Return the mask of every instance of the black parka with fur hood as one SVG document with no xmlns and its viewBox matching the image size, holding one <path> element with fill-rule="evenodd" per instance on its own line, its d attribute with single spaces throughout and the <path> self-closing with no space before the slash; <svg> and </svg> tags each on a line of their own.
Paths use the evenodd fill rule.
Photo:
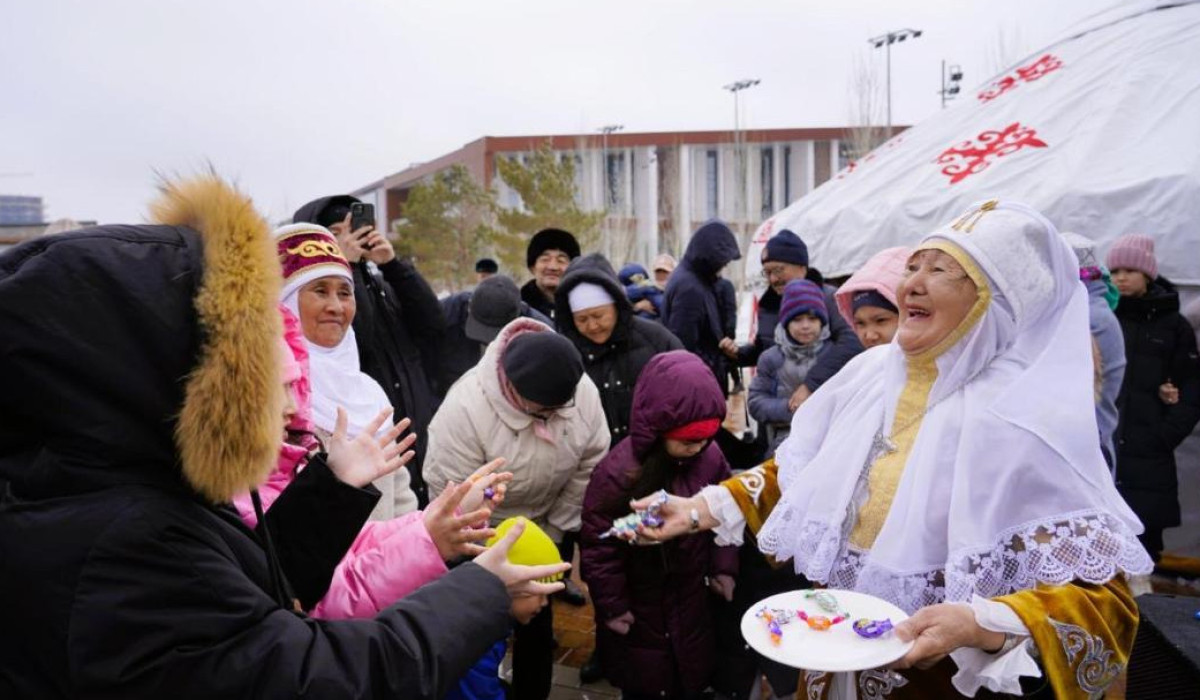
<svg viewBox="0 0 1200 700">
<path fill-rule="evenodd" d="M 507 633 L 509 600 L 502 581 L 475 564 L 466 564 L 369 620 L 319 621 L 292 611 L 262 543 L 224 503 L 264 479 L 276 461 L 283 424 L 279 364 L 278 266 L 267 226 L 244 198 L 213 176 L 168 187 L 150 226 L 104 226 L 27 242 L 0 255 L 0 479 L 9 483 L 0 501 L 0 598 L 7 603 L 0 629 L 0 698 L 440 698 L 493 643 Z M 285 528 L 275 532 L 283 541 L 296 532 Z"/>
</svg>

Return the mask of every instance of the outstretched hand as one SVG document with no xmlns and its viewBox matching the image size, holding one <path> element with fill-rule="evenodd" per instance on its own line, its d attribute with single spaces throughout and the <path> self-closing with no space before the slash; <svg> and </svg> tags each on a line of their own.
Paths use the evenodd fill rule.
<svg viewBox="0 0 1200 700">
<path fill-rule="evenodd" d="M 639 525 L 636 535 L 623 537 L 634 544 L 655 544 L 670 540 L 692 532 L 712 529 L 720 523 L 711 515 L 706 501 L 699 494 L 688 499 L 668 493 L 665 503 L 661 501 L 661 495 L 656 493 L 631 502 L 631 508 L 636 511 L 645 510 L 655 503 L 661 503 L 659 514 L 663 521 L 661 526 L 654 528 L 647 527 L 643 524 Z M 693 531 L 691 513 L 694 508 L 699 517 L 699 528 Z"/>
<path fill-rule="evenodd" d="M 475 485 L 468 481 L 458 484 L 452 481 L 424 510 L 424 524 L 440 554 L 444 560 L 449 561 L 461 556 L 473 556 L 483 553 L 485 549 L 480 543 L 496 534 L 495 530 L 486 526 L 491 512 L 490 508 L 478 508 L 472 511 L 458 514 L 465 499 Z M 496 460 L 486 465 L 476 472 L 486 474 L 501 464 L 503 460 Z"/>
<path fill-rule="evenodd" d="M 396 438 L 408 428 L 411 421 L 405 418 L 378 437 L 375 436 L 393 411 L 389 408 L 382 410 L 370 424 L 352 438 L 347 437 L 347 416 L 342 408 L 338 407 L 335 428 L 328 447 L 328 465 L 340 481 L 360 489 L 381 477 L 401 468 L 413 459 L 415 453 L 408 449 L 415 443 L 416 435 L 410 435 L 397 443 Z"/>
<path fill-rule="evenodd" d="M 506 458 L 498 458 L 478 468 L 465 482 L 471 485 L 467 494 L 463 499 L 460 506 L 461 511 L 473 511 L 481 508 L 487 510 L 487 519 L 503 501 L 506 493 L 507 485 L 512 479 L 514 475 L 510 472 L 493 472 L 506 464 Z M 490 498 L 487 492 L 491 489 Z"/>
<path fill-rule="evenodd" d="M 544 583 L 538 581 L 568 571 L 571 565 L 567 563 L 533 566 L 529 566 L 514 564 L 508 560 L 509 550 L 525 530 L 526 522 L 522 517 L 501 539 L 475 558 L 476 563 L 498 577 L 507 587 L 510 597 L 517 597 L 525 595 L 548 595 L 564 589 L 564 582 Z"/>
</svg>

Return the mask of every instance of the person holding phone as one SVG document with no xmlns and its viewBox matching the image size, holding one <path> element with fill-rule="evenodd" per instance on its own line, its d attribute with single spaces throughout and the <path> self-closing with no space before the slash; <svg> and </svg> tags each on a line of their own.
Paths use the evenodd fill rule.
<svg viewBox="0 0 1200 700">
<path fill-rule="evenodd" d="M 407 465 L 411 478 L 411 487 L 422 509 L 429 501 L 422 473 L 428 442 L 427 429 L 438 403 L 433 381 L 437 371 L 438 348 L 445 329 L 445 321 L 441 306 L 433 291 L 411 262 L 397 257 L 392 241 L 376 228 L 374 206 L 348 194 L 318 198 L 298 209 L 293 218 L 294 223 L 314 223 L 330 229 L 353 271 L 354 293 L 358 306 L 353 323 L 362 371 L 380 383 L 394 409 L 396 418 L 410 418 L 417 438 L 414 448 L 417 456 Z"/>
</svg>

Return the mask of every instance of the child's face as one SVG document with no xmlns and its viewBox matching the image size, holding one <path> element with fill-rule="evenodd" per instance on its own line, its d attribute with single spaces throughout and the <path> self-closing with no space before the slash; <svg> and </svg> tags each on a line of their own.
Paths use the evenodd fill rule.
<svg viewBox="0 0 1200 700">
<path fill-rule="evenodd" d="M 548 604 L 548 597 L 545 595 L 523 595 L 512 599 L 510 607 L 510 615 L 519 623 L 523 625 L 527 624 Z"/>
<path fill-rule="evenodd" d="M 709 440 L 677 440 L 676 439 L 664 439 L 664 449 L 670 457 L 681 460 L 686 459 L 690 459 L 703 450 L 707 444 Z"/>
<path fill-rule="evenodd" d="M 1145 295 L 1148 290 L 1149 280 L 1147 276 L 1140 271 L 1126 268 L 1118 268 L 1110 271 L 1112 281 L 1122 297 L 1139 297 Z"/>
<path fill-rule="evenodd" d="M 897 313 L 889 310 L 873 306 L 860 306 L 853 314 L 855 332 L 864 348 L 870 348 L 878 345 L 890 343 L 894 336 L 898 327 L 899 317 Z"/>
<path fill-rule="evenodd" d="M 819 336 L 821 329 L 821 320 L 814 315 L 809 313 L 801 313 L 790 321 L 787 326 L 787 330 L 791 338 L 800 345 L 807 345 L 815 341 Z"/>
<path fill-rule="evenodd" d="M 291 423 L 297 411 L 297 407 L 295 399 L 294 386 L 294 382 L 284 382 L 284 397 L 282 409 L 282 413 L 284 421 L 284 431 L 283 436 L 286 441 L 287 438 L 287 428 Z"/>
</svg>

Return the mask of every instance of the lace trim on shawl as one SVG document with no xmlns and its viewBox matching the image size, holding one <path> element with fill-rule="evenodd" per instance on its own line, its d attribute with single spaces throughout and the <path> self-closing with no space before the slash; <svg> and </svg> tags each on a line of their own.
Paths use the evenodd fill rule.
<svg viewBox="0 0 1200 700">
<path fill-rule="evenodd" d="M 1032 588 L 1038 583 L 1061 585 L 1075 580 L 1103 585 L 1119 573 L 1134 575 L 1150 573 L 1154 565 L 1136 538 L 1119 520 L 1100 512 L 1078 512 L 1050 521 L 1030 522 L 1001 534 L 992 549 L 953 553 L 944 568 L 898 574 L 872 565 L 869 553 L 845 548 L 845 534 L 824 522 L 808 521 L 799 526 L 800 536 L 792 539 L 796 551 L 778 552 L 776 558 L 794 557 L 797 572 L 831 587 L 859 591 L 888 600 L 910 614 L 925 606 L 947 601 L 969 601 L 972 593 L 988 599 Z"/>
</svg>

